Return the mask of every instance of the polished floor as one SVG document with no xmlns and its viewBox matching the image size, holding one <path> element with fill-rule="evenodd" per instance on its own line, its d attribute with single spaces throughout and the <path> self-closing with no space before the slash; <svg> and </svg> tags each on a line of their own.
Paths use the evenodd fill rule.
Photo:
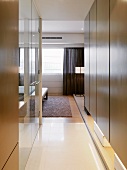
<svg viewBox="0 0 127 170">
<path fill-rule="evenodd" d="M 112 147 L 111 146 L 109 147 L 103 147 L 101 143 L 94 130 L 94 120 L 91 115 L 87 115 L 85 111 L 84 113 L 84 97 L 77 97 L 74 95 L 75 100 L 82 116 L 88 129 L 91 136 L 94 142 L 95 143 L 98 150 L 100 154 L 102 159 L 103 159 L 103 162 L 105 162 L 106 169 L 113 170 L 114 170 L 114 155 L 115 153 Z"/>
<path fill-rule="evenodd" d="M 72 118 L 47 118 L 43 119 L 43 123 L 41 127 L 40 127 L 33 145 L 25 170 L 104 170 L 105 168 L 98 154 L 91 138 L 83 121 L 81 117 L 78 109 L 73 98 L 74 97 L 69 97 L 70 104 L 72 113 Z"/>
</svg>

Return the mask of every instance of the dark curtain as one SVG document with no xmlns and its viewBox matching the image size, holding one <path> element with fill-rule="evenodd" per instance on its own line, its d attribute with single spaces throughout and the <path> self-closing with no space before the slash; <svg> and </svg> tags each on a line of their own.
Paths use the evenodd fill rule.
<svg viewBox="0 0 127 170">
<path fill-rule="evenodd" d="M 64 55 L 63 72 L 63 95 L 72 95 L 76 93 L 75 90 L 75 85 L 76 87 L 75 81 L 76 83 L 75 76 L 75 67 L 84 67 L 84 48 L 65 48 L 64 51 Z M 84 78 L 84 74 L 82 77 Z M 84 88 L 84 84 L 83 87 L 81 88 Z"/>
</svg>

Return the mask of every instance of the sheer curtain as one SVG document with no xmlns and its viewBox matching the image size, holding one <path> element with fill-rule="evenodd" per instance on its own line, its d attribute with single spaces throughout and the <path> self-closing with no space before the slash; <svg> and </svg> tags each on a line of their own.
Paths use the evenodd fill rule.
<svg viewBox="0 0 127 170">
<path fill-rule="evenodd" d="M 73 95 L 75 92 L 75 67 L 84 67 L 84 48 L 65 48 L 64 51 L 64 55 L 63 72 L 63 95 Z M 85 86 L 81 87 L 81 88 L 85 88 L 83 87 Z"/>
<path fill-rule="evenodd" d="M 64 52 L 64 48 L 51 48 L 53 49 L 48 48 L 46 49 L 42 49 L 42 79 L 43 79 L 42 84 L 43 87 L 47 87 L 49 95 L 62 95 L 63 93 L 63 60 Z"/>
</svg>

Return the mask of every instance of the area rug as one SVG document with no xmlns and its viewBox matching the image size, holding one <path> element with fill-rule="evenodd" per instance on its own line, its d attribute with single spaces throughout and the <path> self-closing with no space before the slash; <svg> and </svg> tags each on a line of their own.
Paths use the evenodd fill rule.
<svg viewBox="0 0 127 170">
<path fill-rule="evenodd" d="M 49 95 L 48 100 L 43 101 L 43 117 L 72 117 L 72 115 L 69 101 L 68 97 L 64 96 L 50 96 Z"/>
</svg>

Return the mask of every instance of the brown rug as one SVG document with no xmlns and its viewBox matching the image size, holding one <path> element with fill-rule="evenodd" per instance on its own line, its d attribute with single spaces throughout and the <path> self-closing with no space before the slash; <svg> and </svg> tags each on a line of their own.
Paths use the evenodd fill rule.
<svg viewBox="0 0 127 170">
<path fill-rule="evenodd" d="M 72 117 L 72 115 L 69 101 L 68 97 L 64 96 L 50 96 L 49 95 L 48 100 L 43 101 L 43 117 Z"/>
</svg>

